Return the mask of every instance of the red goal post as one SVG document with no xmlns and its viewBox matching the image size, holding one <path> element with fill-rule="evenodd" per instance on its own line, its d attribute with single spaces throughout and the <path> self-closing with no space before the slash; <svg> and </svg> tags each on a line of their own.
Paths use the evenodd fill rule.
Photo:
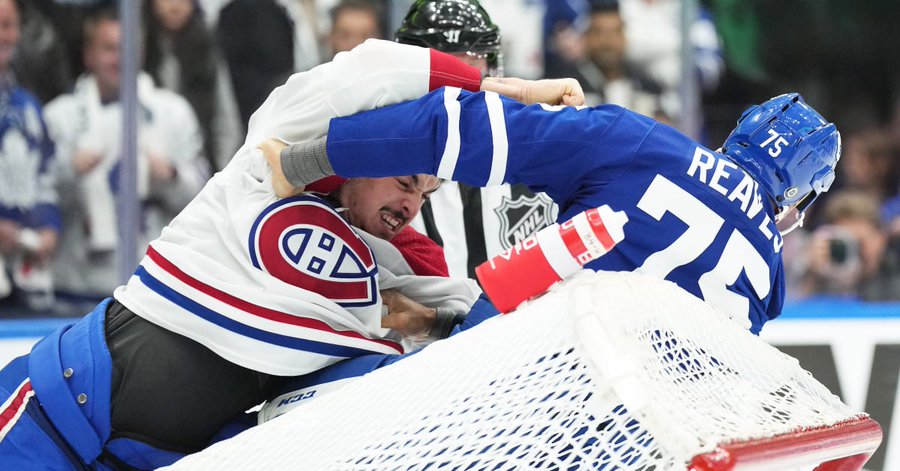
<svg viewBox="0 0 900 471">
<path fill-rule="evenodd" d="M 880 425 L 869 417 L 862 416 L 831 426 L 823 426 L 779 436 L 720 445 L 714 451 L 695 456 L 688 467 L 689 471 L 723 471 L 753 469 L 771 470 L 773 462 L 788 468 L 800 466 L 806 463 L 818 463 L 814 471 L 853 471 L 860 470 L 877 448 L 882 440 L 882 431 Z"/>
<path fill-rule="evenodd" d="M 584 271 L 507 315 L 488 320 L 472 330 L 433 344 L 417 354 L 369 374 L 284 415 L 174 464 L 172 469 L 460 470 L 517 470 L 526 469 L 597 470 L 796 470 L 843 471 L 860 469 L 881 442 L 881 428 L 864 413 L 851 409 L 789 357 L 672 283 L 632 273 L 597 273 Z"/>
</svg>

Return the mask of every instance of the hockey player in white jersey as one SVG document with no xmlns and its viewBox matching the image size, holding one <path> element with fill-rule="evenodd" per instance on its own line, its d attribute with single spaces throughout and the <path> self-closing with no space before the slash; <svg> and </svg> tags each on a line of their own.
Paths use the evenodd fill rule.
<svg viewBox="0 0 900 471">
<path fill-rule="evenodd" d="M 483 188 L 447 180 L 423 207 L 420 216 L 413 222 L 413 226 L 443 246 L 451 277 L 475 278 L 475 267 L 554 222 L 558 212 L 556 204 L 545 194 L 531 192 L 526 185 L 502 185 Z M 432 48 L 449 53 L 481 69 L 483 76 L 503 77 L 503 58 L 501 50 L 501 32 L 479 2 L 470 0 L 415 0 L 394 36 L 397 42 Z"/>
<path fill-rule="evenodd" d="M 232 160 L 152 243 L 132 278 L 86 317 L 43 338 L 27 356 L 16 358 L 0 372 L 0 461 L 8 468 L 29 469 L 35 462 L 52 469 L 155 469 L 207 445 L 221 426 L 238 413 L 263 401 L 284 377 L 308 373 L 347 358 L 374 353 L 403 353 L 412 343 L 383 327 L 381 290 L 393 288 L 422 304 L 465 311 L 480 292 L 472 283 L 432 277 L 418 278 L 404 274 L 402 257 L 385 242 L 352 227 L 327 201 L 307 193 L 279 199 L 272 190 L 272 173 L 256 146 L 271 136 L 293 143 L 325 134 L 330 118 L 414 98 L 441 86 L 497 90 L 529 102 L 579 102 L 583 99 L 576 81 L 482 81 L 478 70 L 437 51 L 372 39 L 328 63 L 292 77 L 274 92 L 250 120 L 247 140 Z M 382 223 L 395 226 L 389 216 Z"/>
</svg>

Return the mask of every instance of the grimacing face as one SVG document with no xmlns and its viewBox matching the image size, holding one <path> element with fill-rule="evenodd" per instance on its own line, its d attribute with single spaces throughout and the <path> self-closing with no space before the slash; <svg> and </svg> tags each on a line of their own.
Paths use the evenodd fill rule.
<svg viewBox="0 0 900 471">
<path fill-rule="evenodd" d="M 437 177 L 422 174 L 413 176 L 374 178 L 353 178 L 344 183 L 338 190 L 338 196 L 341 206 L 347 208 L 345 214 L 350 224 L 382 239 L 389 240 L 398 234 L 419 212 L 422 205 L 439 186 L 440 181 Z"/>
</svg>

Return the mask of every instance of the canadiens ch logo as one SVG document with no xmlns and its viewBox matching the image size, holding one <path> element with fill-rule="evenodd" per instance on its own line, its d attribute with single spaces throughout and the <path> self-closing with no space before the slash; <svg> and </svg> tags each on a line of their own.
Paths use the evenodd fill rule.
<svg viewBox="0 0 900 471">
<path fill-rule="evenodd" d="M 502 197 L 501 205 L 493 210 L 499 218 L 501 228 L 500 241 L 503 250 L 510 249 L 517 243 L 532 235 L 539 230 L 554 223 L 555 217 L 555 205 L 549 197 L 543 194 L 528 196 L 522 195 L 515 199 Z"/>
<path fill-rule="evenodd" d="M 289 284 L 320 294 L 345 307 L 366 306 L 374 304 L 377 297 L 376 286 L 377 266 L 371 250 L 343 219 L 329 206 L 317 197 L 303 195 L 281 200 L 265 208 L 254 223 L 249 237 L 249 249 L 251 260 L 254 266 Z"/>
</svg>

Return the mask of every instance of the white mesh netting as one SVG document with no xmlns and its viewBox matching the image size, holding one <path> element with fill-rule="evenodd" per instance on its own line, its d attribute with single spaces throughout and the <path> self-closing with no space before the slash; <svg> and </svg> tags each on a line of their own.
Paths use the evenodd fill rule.
<svg viewBox="0 0 900 471">
<path fill-rule="evenodd" d="M 647 470 L 682 469 L 691 458 L 722 443 L 764 437 L 836 423 L 858 416 L 799 366 L 796 360 L 783 354 L 673 284 L 632 273 L 584 272 L 509 315 L 492 319 L 471 330 L 432 345 L 416 355 L 382 369 L 276 419 L 176 463 L 171 469 L 300 469 L 319 470 L 560 469 L 564 470 L 633 469 Z"/>
</svg>

